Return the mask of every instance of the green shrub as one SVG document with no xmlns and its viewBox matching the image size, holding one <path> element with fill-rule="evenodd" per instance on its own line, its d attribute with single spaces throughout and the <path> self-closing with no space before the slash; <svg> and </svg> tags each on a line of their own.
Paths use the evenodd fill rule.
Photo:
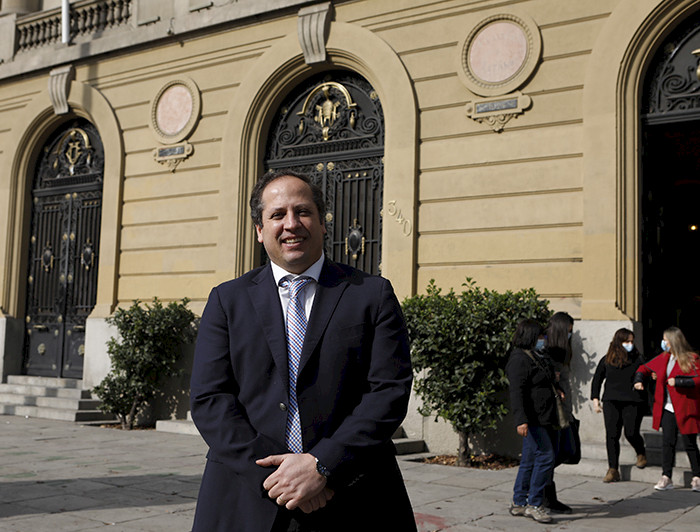
<svg viewBox="0 0 700 532">
<path fill-rule="evenodd" d="M 133 428 L 135 417 L 155 395 L 164 379 L 178 375 L 174 367 L 181 354 L 181 345 L 193 342 L 196 336 L 195 316 L 187 307 L 189 300 L 185 298 L 180 303 L 172 302 L 165 306 L 155 297 L 153 303 L 142 305 L 138 300 L 128 309 L 119 309 L 105 321 L 117 328 L 120 338 L 111 338 L 107 344 L 111 362 L 111 372 L 92 390 L 102 402 L 101 411 L 116 415 L 125 429 Z"/>
<path fill-rule="evenodd" d="M 464 466 L 469 458 L 468 437 L 494 427 L 507 411 L 505 391 L 508 385 L 505 372 L 512 336 L 518 321 L 523 318 L 531 318 L 545 324 L 551 314 L 548 308 L 548 301 L 539 299 L 533 288 L 502 293 L 492 290 L 479 288 L 472 279 L 468 278 L 460 295 L 451 290 L 444 295 L 431 279 L 425 295 L 417 295 L 406 299 L 402 305 L 410 335 L 412 363 L 416 373 L 415 390 L 423 401 L 419 411 L 424 416 L 432 414 L 449 422 L 460 435 L 458 462 Z"/>
</svg>

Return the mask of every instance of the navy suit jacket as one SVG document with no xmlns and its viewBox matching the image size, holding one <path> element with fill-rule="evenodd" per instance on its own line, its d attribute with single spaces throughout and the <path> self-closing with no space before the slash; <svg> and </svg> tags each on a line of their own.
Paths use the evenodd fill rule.
<svg viewBox="0 0 700 532">
<path fill-rule="evenodd" d="M 405 416 L 412 383 L 408 336 L 400 307 L 388 280 L 327 260 L 321 272 L 305 336 L 297 383 L 297 392 L 304 447 L 332 472 L 329 485 L 337 493 L 325 508 L 312 513 L 321 530 L 387 530 L 415 530 L 415 522 L 398 467 L 391 438 Z M 209 448 L 193 529 L 197 532 L 269 532 L 279 509 L 268 497 L 261 484 L 274 470 L 255 465 L 255 460 L 273 454 L 286 454 L 285 435 L 289 384 L 286 338 L 281 305 L 270 265 L 264 266 L 213 289 L 201 318 L 191 381 L 191 416 Z M 367 517 L 374 511 L 392 517 L 386 523 L 368 524 Z"/>
</svg>

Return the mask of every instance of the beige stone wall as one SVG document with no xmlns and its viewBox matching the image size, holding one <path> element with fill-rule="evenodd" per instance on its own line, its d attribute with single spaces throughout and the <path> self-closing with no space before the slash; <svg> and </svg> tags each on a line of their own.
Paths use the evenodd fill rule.
<svg viewBox="0 0 700 532">
<path fill-rule="evenodd" d="M 459 290 L 467 276 L 482 286 L 502 290 L 533 286 L 558 310 L 566 310 L 579 319 L 580 384 L 588 387 L 590 371 L 608 342 L 607 331 L 638 319 L 636 237 L 638 223 L 636 210 L 638 85 L 648 53 L 674 21 L 695 9 L 693 0 L 536 0 L 505 2 L 493 0 L 359 0 L 337 3 L 327 43 L 331 66 L 355 69 L 377 88 L 385 111 L 386 132 L 383 270 L 401 298 L 423 290 L 431 278 L 442 288 Z M 71 91 L 71 108 L 97 123 L 108 155 L 99 300 L 88 334 L 89 352 L 95 354 L 109 332 L 101 320 L 120 305 L 157 296 L 165 300 L 190 297 L 194 311 L 201 312 L 210 287 L 253 266 L 253 233 L 247 214 L 247 196 L 254 179 L 262 172 L 261 161 L 269 115 L 293 84 L 320 67 L 305 66 L 298 38 L 295 8 L 276 16 L 220 25 L 208 32 L 178 33 L 176 41 L 145 44 L 141 35 L 130 49 L 73 62 L 77 70 Z M 56 124 L 47 92 L 48 68 L 0 82 L 0 313 L 21 319 L 28 216 L 26 173 L 45 132 Z M 517 89 L 531 98 L 531 106 L 499 132 L 466 116 L 465 105 L 481 97 L 464 85 L 460 72 L 461 42 L 485 18 L 502 13 L 524 16 L 536 23 L 542 44 L 541 57 L 532 75 Z M 164 84 L 183 75 L 195 80 L 201 92 L 201 118 L 189 140 L 195 152 L 172 172 L 152 158 L 159 141 L 149 126 L 152 99 Z M 415 434 L 441 433 L 438 439 L 450 440 L 449 430 L 413 419 Z M 95 380 L 107 368 L 103 352 L 91 361 Z M 143 29 L 165 39 L 164 28 L 156 24 Z M 411 222 L 408 234 L 396 215 Z"/>
<path fill-rule="evenodd" d="M 584 214 L 582 160 L 584 78 L 597 36 L 617 2 L 598 0 L 583 2 L 540 0 L 512 3 L 445 1 L 436 6 L 408 0 L 399 3 L 384 1 L 339 3 L 333 24 L 346 23 L 362 28 L 385 42 L 400 60 L 411 80 L 418 106 L 418 176 L 402 176 L 405 187 L 415 187 L 415 263 L 394 267 L 394 275 L 411 279 L 406 285 L 421 292 L 432 277 L 441 286 L 458 288 L 468 275 L 482 285 L 501 290 L 533 286 L 554 305 L 580 318 L 584 289 Z M 124 164 L 118 251 L 117 304 L 125 304 L 135 299 L 191 297 L 197 312 L 201 309 L 209 287 L 236 268 L 226 268 L 221 254 L 228 213 L 221 195 L 239 188 L 237 168 L 223 168 L 224 152 L 239 147 L 224 145 L 224 133 L 232 121 L 244 121 L 244 116 L 230 117 L 231 108 L 246 109 L 236 99 L 238 90 L 268 50 L 279 40 L 296 36 L 296 16 L 290 16 L 244 26 L 76 65 L 76 82 L 92 86 L 109 102 L 123 134 Z M 542 43 L 541 63 L 520 90 L 532 98 L 532 106 L 498 133 L 466 116 L 464 105 L 478 98 L 458 78 L 460 44 L 471 28 L 490 15 L 509 12 L 528 15 L 540 28 Z M 164 83 L 185 74 L 198 84 L 202 95 L 201 119 L 190 140 L 195 152 L 172 173 L 153 160 L 152 151 L 159 144 L 149 126 L 152 98 Z M 0 131 L 0 138 L 22 134 L 12 127 L 14 115 L 36 95 L 46 92 L 46 73 L 25 80 L 9 82 L 0 87 L 0 117 L 7 126 Z M 392 95 L 391 81 L 374 71 L 375 80 L 385 85 L 385 100 Z M 240 230 L 235 239 L 249 241 L 253 236 Z M 392 241 L 386 241 L 383 254 L 392 256 Z M 394 125 L 387 119 L 388 136 Z M 232 264 L 242 258 L 229 256 Z"/>
</svg>

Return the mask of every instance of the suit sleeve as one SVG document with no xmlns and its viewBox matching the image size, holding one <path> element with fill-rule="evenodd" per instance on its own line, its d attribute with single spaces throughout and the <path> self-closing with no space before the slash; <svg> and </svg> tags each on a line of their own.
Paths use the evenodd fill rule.
<svg viewBox="0 0 700 532">
<path fill-rule="evenodd" d="M 257 458 L 286 451 L 271 439 L 257 433 L 250 423 L 244 409 L 237 398 L 239 387 L 232 370 L 230 358 L 228 319 L 222 306 L 216 287 L 211 293 L 201 319 L 196 346 L 191 381 L 190 401 L 192 418 L 200 433 L 210 449 L 209 459 L 223 462 L 235 474 L 249 482 L 252 489 L 264 496 L 262 484 L 270 472 L 254 464 Z"/>
<path fill-rule="evenodd" d="M 370 348 L 369 364 L 365 382 L 357 382 L 356 386 L 366 388 L 358 403 L 340 424 L 331 436 L 320 439 L 310 452 L 333 473 L 344 472 L 342 467 L 361 457 L 370 457 L 373 450 L 388 443 L 406 415 L 412 382 L 412 373 L 408 334 L 399 303 L 389 282 L 383 279 L 382 286 L 372 323 L 373 332 Z"/>
</svg>

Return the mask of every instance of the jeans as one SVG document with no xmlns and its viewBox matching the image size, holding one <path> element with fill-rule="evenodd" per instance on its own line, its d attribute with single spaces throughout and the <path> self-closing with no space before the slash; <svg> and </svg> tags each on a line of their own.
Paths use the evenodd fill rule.
<svg viewBox="0 0 700 532">
<path fill-rule="evenodd" d="M 623 427 L 625 436 L 628 441 L 633 447 L 637 455 L 645 455 L 645 444 L 640 432 L 640 426 L 642 421 L 644 404 L 624 401 L 612 401 L 608 400 L 603 402 L 603 410 L 606 435 L 606 445 L 609 468 L 619 469 L 620 439 Z"/>
<path fill-rule="evenodd" d="M 539 506 L 543 505 L 545 487 L 551 482 L 555 463 L 555 450 L 553 442 L 554 431 L 545 427 L 529 425 L 527 435 L 523 441 L 521 460 L 515 482 L 513 500 L 514 504 L 522 506 L 528 504 L 532 506 Z"/>
<path fill-rule="evenodd" d="M 678 432 L 677 420 L 674 413 L 664 409 L 662 415 L 661 425 L 662 433 L 662 473 L 670 478 L 672 477 L 672 472 L 675 460 L 675 450 L 677 442 Z M 697 434 L 680 434 L 683 443 L 690 462 L 693 476 L 700 476 L 700 453 L 697 443 Z"/>
</svg>

